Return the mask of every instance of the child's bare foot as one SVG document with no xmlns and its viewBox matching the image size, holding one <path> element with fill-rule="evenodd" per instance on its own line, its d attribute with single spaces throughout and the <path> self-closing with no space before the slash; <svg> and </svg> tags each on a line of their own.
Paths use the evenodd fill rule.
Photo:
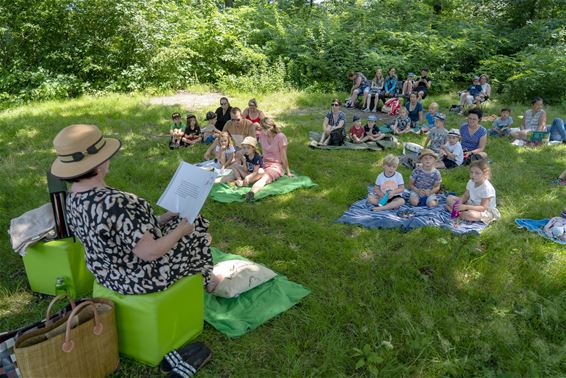
<svg viewBox="0 0 566 378">
<path fill-rule="evenodd" d="M 235 181 L 235 184 L 239 187 L 243 186 L 244 182 L 243 184 L 243 180 L 239 179 Z"/>
</svg>

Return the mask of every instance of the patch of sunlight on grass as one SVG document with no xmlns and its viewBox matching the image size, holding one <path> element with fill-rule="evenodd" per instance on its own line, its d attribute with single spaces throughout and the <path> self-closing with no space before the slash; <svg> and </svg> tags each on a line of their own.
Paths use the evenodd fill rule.
<svg viewBox="0 0 566 378">
<path fill-rule="evenodd" d="M 39 134 L 38 130 L 34 128 L 28 128 L 24 129 L 19 129 L 16 133 L 16 137 L 24 139 L 31 139 L 35 137 Z"/>
<path fill-rule="evenodd" d="M 33 299 L 33 295 L 29 292 L 18 291 L 13 293 L 5 293 L 2 295 L 0 295 L 0 317 L 15 314 L 21 313 L 25 308 Z"/>
<path fill-rule="evenodd" d="M 241 246 L 236 248 L 234 252 L 236 254 L 252 259 L 260 254 L 250 245 L 244 245 L 246 246 Z"/>
<path fill-rule="evenodd" d="M 289 215 L 287 211 L 284 209 L 280 209 L 280 210 L 275 212 L 273 215 L 274 218 L 277 219 L 281 220 L 285 220 L 289 219 Z"/>
<path fill-rule="evenodd" d="M 454 272 L 454 278 L 457 285 L 459 289 L 466 289 L 469 285 L 478 280 L 481 276 L 480 272 L 472 268 L 467 268 L 467 269 L 459 271 L 458 270 Z"/>
<path fill-rule="evenodd" d="M 296 261 L 294 260 L 276 260 L 271 263 L 271 264 L 269 268 L 275 271 L 279 271 L 282 272 L 290 270 L 290 268 L 296 266 Z"/>
</svg>

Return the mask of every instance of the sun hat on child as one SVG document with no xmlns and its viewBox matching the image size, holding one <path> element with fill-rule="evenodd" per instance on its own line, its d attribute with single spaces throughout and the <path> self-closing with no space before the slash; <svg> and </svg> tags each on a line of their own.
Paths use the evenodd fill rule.
<svg viewBox="0 0 566 378">
<path fill-rule="evenodd" d="M 457 129 L 454 128 L 450 130 L 448 134 L 449 136 L 451 135 L 456 136 L 460 138 L 461 136 L 460 131 Z"/>
<path fill-rule="evenodd" d="M 93 125 L 77 124 L 68 126 L 61 130 L 54 139 L 53 143 L 57 156 L 56 160 L 52 163 L 51 172 L 54 176 L 64 179 L 70 179 L 78 177 L 90 171 L 111 158 L 121 148 L 121 142 L 117 139 L 104 137 L 98 126 Z"/>
<path fill-rule="evenodd" d="M 352 122 L 355 122 L 360 120 L 360 117 L 358 115 L 354 115 L 352 119 Z"/>
<path fill-rule="evenodd" d="M 249 136 L 248 136 L 244 138 L 244 139 L 241 143 L 241 145 L 249 145 L 255 148 L 257 148 L 257 142 L 256 138 Z"/>
<path fill-rule="evenodd" d="M 441 113 L 436 113 L 434 117 L 436 119 L 438 119 L 444 121 L 446 120 L 446 118 L 445 114 Z"/>
<path fill-rule="evenodd" d="M 208 113 L 207 111 L 205 118 L 207 121 L 213 119 L 217 117 L 216 114 L 216 113 L 209 111 Z"/>
<path fill-rule="evenodd" d="M 419 162 L 423 157 L 427 156 L 431 156 L 437 159 L 437 155 L 433 150 L 429 149 L 423 149 L 419 154 L 418 158 Z"/>
<path fill-rule="evenodd" d="M 368 115 L 368 121 L 376 121 L 377 119 L 378 118 L 374 115 L 370 115 L 369 117 Z"/>
</svg>

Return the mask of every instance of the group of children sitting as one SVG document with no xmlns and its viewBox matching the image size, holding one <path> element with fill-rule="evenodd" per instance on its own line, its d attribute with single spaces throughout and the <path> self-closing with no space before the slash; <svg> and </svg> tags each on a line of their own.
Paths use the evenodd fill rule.
<svg viewBox="0 0 566 378">
<path fill-rule="evenodd" d="M 480 221 L 487 224 L 501 217 L 496 207 L 496 192 L 489 180 L 491 173 L 489 164 L 486 158 L 470 163 L 470 179 L 467 184 L 465 192 L 460 196 L 448 195 L 445 207 L 454 217 L 468 221 Z M 432 208 L 439 206 L 437 195 L 440 191 L 442 179 L 440 171 L 436 168 L 439 161 L 438 155 L 430 149 L 423 149 L 418 156 L 419 164 L 413 171 L 409 179 L 409 203 L 413 206 L 425 206 Z M 377 177 L 373 191 L 368 196 L 368 203 L 374 206 L 373 211 L 394 210 L 405 204 L 402 194 L 405 190 L 404 178 L 397 170 L 399 163 L 399 158 L 390 154 L 383 159 L 383 171 Z"/>
<path fill-rule="evenodd" d="M 196 116 L 192 114 L 187 115 L 186 124 L 182 122 L 180 113 L 176 112 L 171 115 L 173 122 L 170 127 L 170 137 L 169 148 L 172 149 L 186 147 L 202 142 L 208 144 L 212 143 L 221 132 L 215 126 L 217 118 L 216 114 L 213 112 L 208 112 L 206 115 L 207 126 L 205 128 L 201 129 L 198 123 Z"/>
</svg>

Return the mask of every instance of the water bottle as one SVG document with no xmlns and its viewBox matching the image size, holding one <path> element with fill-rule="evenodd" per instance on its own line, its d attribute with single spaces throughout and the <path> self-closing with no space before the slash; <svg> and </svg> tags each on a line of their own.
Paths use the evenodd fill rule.
<svg viewBox="0 0 566 378">
<path fill-rule="evenodd" d="M 70 280 L 69 277 L 64 276 L 60 276 L 56 278 L 55 287 L 55 295 L 58 296 L 56 295 L 66 294 L 72 298 L 75 298 L 75 294 L 73 285 L 72 285 Z"/>
<path fill-rule="evenodd" d="M 378 204 L 379 207 L 384 206 L 386 205 L 388 200 L 389 200 L 389 195 L 391 191 L 392 190 L 387 190 L 384 195 L 381 199 Z"/>
</svg>

